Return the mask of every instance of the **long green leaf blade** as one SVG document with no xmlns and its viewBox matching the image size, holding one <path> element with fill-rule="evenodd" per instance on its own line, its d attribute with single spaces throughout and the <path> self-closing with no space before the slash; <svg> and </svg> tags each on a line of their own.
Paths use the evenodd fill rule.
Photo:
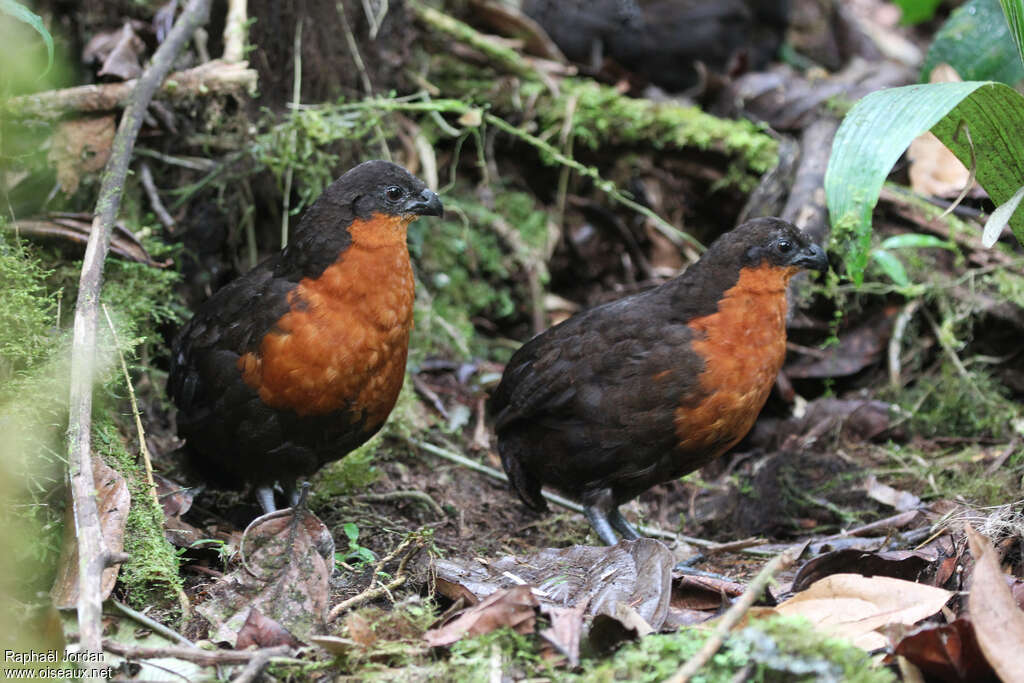
<svg viewBox="0 0 1024 683">
<path fill-rule="evenodd" d="M 45 74 L 52 66 L 54 58 L 54 46 L 52 36 L 46 28 L 41 18 L 23 5 L 13 0 L 0 0 L 0 12 L 8 15 L 27 24 L 40 34 L 46 45 L 48 56 L 48 62 Z"/>
<path fill-rule="evenodd" d="M 848 113 L 836 134 L 825 179 L 825 191 L 834 231 L 834 238 L 846 260 L 847 268 L 857 285 L 862 282 L 871 244 L 871 214 L 888 173 L 913 139 L 931 128 L 963 100 L 986 83 L 982 82 L 964 82 L 906 86 L 874 92 L 861 99 Z"/>
<path fill-rule="evenodd" d="M 1000 0 L 1003 11 L 1012 36 L 1017 47 L 1019 56 L 1022 62 L 1024 62 L 1024 0 Z"/>
</svg>

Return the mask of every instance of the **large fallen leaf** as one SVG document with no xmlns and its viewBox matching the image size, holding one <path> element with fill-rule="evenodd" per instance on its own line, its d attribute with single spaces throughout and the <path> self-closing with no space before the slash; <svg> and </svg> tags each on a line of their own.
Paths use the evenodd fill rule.
<svg viewBox="0 0 1024 683">
<path fill-rule="evenodd" d="M 879 552 L 865 551 L 851 548 L 833 551 L 812 559 L 802 566 L 793 581 L 792 590 L 797 593 L 804 590 L 814 583 L 829 575 L 840 574 L 857 574 L 868 577 L 875 576 L 885 576 L 915 582 L 925 570 L 933 566 L 937 559 L 936 554 L 917 551 L 895 551 Z"/>
<path fill-rule="evenodd" d="M 576 546 L 558 549 L 544 549 L 527 555 L 507 556 L 486 563 L 476 560 L 450 559 L 438 560 L 436 567 L 438 590 L 453 600 L 461 597 L 471 602 L 478 601 L 500 589 L 516 585 L 532 585 L 540 602 L 561 607 L 574 607 L 586 601 L 586 615 L 604 614 L 618 619 L 619 603 L 631 606 L 643 620 L 658 631 L 667 615 L 671 593 L 671 575 L 675 560 L 671 552 L 661 543 L 652 539 L 640 539 L 635 541 L 623 541 L 611 547 Z"/>
<path fill-rule="evenodd" d="M 538 602 L 528 586 L 518 586 L 508 589 L 502 589 L 493 593 L 483 601 L 463 612 L 458 618 L 439 628 L 430 630 L 423 635 L 428 644 L 435 647 L 453 644 L 465 637 L 486 634 L 500 628 L 508 627 L 522 634 L 533 633 Z"/>
<path fill-rule="evenodd" d="M 972 555 L 976 558 L 976 563 L 968 599 L 968 608 L 979 644 L 987 659 L 1004 683 L 1024 683 L 1024 613 L 1018 607 L 1000 567 L 998 555 L 987 539 L 973 529 L 969 524 L 965 528 Z"/>
<path fill-rule="evenodd" d="M 815 624 L 816 628 L 830 635 L 846 638 L 862 649 L 873 650 L 887 646 L 889 640 L 878 631 L 889 624 L 911 625 L 938 612 L 954 594 L 939 588 L 888 577 L 865 577 L 853 574 L 835 574 L 815 582 L 809 588 L 777 606 L 776 610 L 781 614 L 803 616 Z"/>
<path fill-rule="evenodd" d="M 240 566 L 208 589 L 210 598 L 195 609 L 212 624 L 210 639 L 237 647 L 253 644 L 264 647 L 308 641 L 313 631 L 325 631 L 330 569 L 329 561 L 333 562 L 333 541 L 323 523 L 313 514 L 303 510 L 297 514 L 298 519 L 287 513 L 269 518 L 248 530 L 243 549 L 239 551 Z"/>
<path fill-rule="evenodd" d="M 998 680 L 979 647 L 973 626 L 967 619 L 960 618 L 948 624 L 925 626 L 903 637 L 895 648 L 895 654 L 905 657 L 930 678 L 935 678 L 948 683 L 993 683 Z"/>
<path fill-rule="evenodd" d="M 124 536 L 131 499 L 127 484 L 122 475 L 98 458 L 93 461 L 94 479 L 97 495 L 97 505 L 103 543 L 107 552 L 120 553 L 124 548 Z M 76 607 L 79 594 L 79 556 L 72 505 L 69 500 L 65 515 L 64 538 L 58 570 L 51 592 L 54 604 L 62 610 Z M 119 570 L 119 564 L 103 570 L 101 581 L 101 599 L 105 600 L 113 590 Z"/>
</svg>

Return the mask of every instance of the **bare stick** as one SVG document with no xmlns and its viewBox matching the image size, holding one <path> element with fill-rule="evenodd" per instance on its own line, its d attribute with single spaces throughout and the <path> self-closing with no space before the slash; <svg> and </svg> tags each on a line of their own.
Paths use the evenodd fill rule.
<svg viewBox="0 0 1024 683">
<path fill-rule="evenodd" d="M 505 474 L 495 469 L 474 461 L 459 454 L 421 440 L 409 439 L 409 442 L 433 454 L 493 478 L 507 483 L 508 479 Z M 712 547 L 719 545 L 713 541 L 677 534 L 654 527 L 644 526 L 637 526 L 638 531 L 647 536 L 662 538 L 673 541 L 678 540 L 703 548 Z M 542 496 L 547 500 L 555 504 L 578 513 L 583 513 L 582 505 L 547 490 L 542 490 Z"/>
<path fill-rule="evenodd" d="M 0 104 L 0 111 L 13 118 L 30 118 L 55 119 L 69 112 L 99 112 L 120 109 L 130 104 L 141 78 L 122 82 L 81 86 L 14 97 Z M 229 63 L 216 60 L 188 70 L 176 72 L 167 77 L 160 86 L 161 100 L 185 99 L 201 95 L 205 96 L 242 91 L 252 91 L 256 88 L 257 72 L 247 67 L 245 63 Z"/>
<path fill-rule="evenodd" d="M 209 13 L 210 0 L 191 0 L 164 42 L 155 53 L 151 64 L 138 80 L 130 102 L 122 118 L 103 177 L 80 278 L 74 325 L 69 403 L 68 450 L 69 474 L 79 555 L 79 597 L 77 607 L 82 650 L 97 653 L 102 652 L 102 604 L 101 575 L 107 561 L 98 514 L 91 453 L 91 419 L 98 310 L 104 260 L 108 251 L 135 140 L 141 127 L 147 106 L 181 50 L 196 28 L 205 23 Z"/>
<path fill-rule="evenodd" d="M 175 228 L 175 222 L 164 206 L 160 198 L 150 169 L 147 163 L 143 162 L 139 165 L 140 175 L 140 180 L 150 202 L 151 207 L 158 219 L 169 232 L 173 233 Z"/>
<path fill-rule="evenodd" d="M 391 591 L 403 585 L 408 577 L 404 570 L 409 561 L 423 544 L 423 538 L 418 534 L 411 534 L 375 565 L 370 585 L 367 589 L 335 606 L 328 615 L 327 622 L 331 623 L 347 610 L 385 595 L 390 595 Z M 417 542 L 417 547 L 403 556 L 395 573 L 395 577 L 387 584 L 373 588 L 376 578 L 385 565 L 395 559 L 409 547 L 413 542 Z"/>
<path fill-rule="evenodd" d="M 287 655 L 290 649 L 287 645 L 253 650 L 205 650 L 197 648 L 177 647 L 137 647 L 126 645 L 110 639 L 103 641 L 103 646 L 105 650 L 126 658 L 135 660 L 148 659 L 171 658 L 189 661 L 204 666 L 211 666 L 245 664 L 265 652 L 270 651 L 270 657 Z"/>
<path fill-rule="evenodd" d="M 224 33 L 224 44 L 223 61 L 228 62 L 243 62 L 245 51 L 247 16 L 247 0 L 229 0 Z"/>
<path fill-rule="evenodd" d="M 249 661 L 237 677 L 232 680 L 232 683 L 250 683 L 256 680 L 272 658 L 288 654 L 289 650 L 289 646 L 284 645 L 270 648 L 265 648 L 255 651 L 254 655 Z"/>
<path fill-rule="evenodd" d="M 293 93 L 292 102 L 294 108 L 300 104 L 301 94 L 302 60 L 301 55 L 302 35 L 304 16 L 300 14 L 297 20 L 293 44 Z M 288 243 L 290 207 L 290 199 L 294 168 L 290 163 L 285 171 L 285 183 L 282 201 L 281 234 L 281 248 L 284 249 Z M 296 144 L 297 134 L 293 129 L 289 139 L 289 148 L 294 150 Z"/>
<path fill-rule="evenodd" d="M 796 559 L 796 553 L 787 549 L 768 562 L 755 578 L 751 581 L 743 595 L 733 604 L 719 620 L 715 629 L 699 651 L 692 657 L 669 678 L 665 683 L 685 683 L 705 665 L 720 649 L 726 636 L 751 608 L 777 573 L 793 565 Z"/>
<path fill-rule="evenodd" d="M 145 433 L 131 379 L 125 359 L 120 347 L 120 342 L 114 325 L 106 305 L 102 303 L 102 309 L 112 336 L 115 347 L 117 351 L 128 391 L 137 431 L 140 447 L 140 454 L 143 460 L 146 477 L 150 492 L 157 509 L 161 508 L 153 475 L 152 464 L 145 437 Z"/>
<path fill-rule="evenodd" d="M 148 616 L 129 607 L 123 603 L 115 599 L 110 599 L 115 608 L 116 608 L 127 616 L 145 626 L 149 629 L 183 645 L 192 648 L 199 648 L 194 643 L 180 634 Z"/>
</svg>

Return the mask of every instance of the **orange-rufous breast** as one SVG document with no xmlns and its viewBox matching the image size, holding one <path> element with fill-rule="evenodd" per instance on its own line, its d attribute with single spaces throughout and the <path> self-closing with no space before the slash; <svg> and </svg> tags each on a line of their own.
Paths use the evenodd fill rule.
<svg viewBox="0 0 1024 683">
<path fill-rule="evenodd" d="M 351 420 L 365 419 L 368 428 L 381 424 L 392 410 L 403 383 L 410 331 L 413 323 L 414 279 L 406 245 L 406 229 L 412 217 L 373 216 L 370 220 L 355 220 L 349 227 L 353 242 L 317 279 L 304 278 L 289 294 L 290 309 L 265 336 L 257 353 L 247 353 L 237 361 L 244 380 L 271 407 L 291 410 L 301 415 L 322 415 L 344 409 L 352 410 Z"/>
<path fill-rule="evenodd" d="M 695 332 L 692 347 L 705 363 L 699 378 L 701 399 L 697 401 L 684 399 L 676 410 L 674 421 L 680 449 L 690 453 L 698 452 L 709 460 L 723 453 L 738 442 L 751 428 L 767 398 L 785 358 L 786 344 L 786 291 L 789 280 L 799 270 L 794 267 L 779 267 L 763 264 L 757 267 L 742 269 L 736 284 L 724 293 L 715 313 L 691 320 L 688 325 Z"/>
</svg>

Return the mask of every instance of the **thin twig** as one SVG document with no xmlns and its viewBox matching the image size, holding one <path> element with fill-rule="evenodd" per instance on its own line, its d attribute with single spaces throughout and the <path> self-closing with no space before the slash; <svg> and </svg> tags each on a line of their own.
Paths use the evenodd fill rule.
<svg viewBox="0 0 1024 683">
<path fill-rule="evenodd" d="M 154 213 L 160 221 L 169 232 L 173 233 L 176 225 L 172 216 L 168 213 L 161 200 L 153 178 L 152 173 L 147 163 L 143 162 L 139 166 L 141 182 Z"/>
<path fill-rule="evenodd" d="M 245 46 L 248 20 L 247 15 L 247 0 L 229 0 L 223 36 L 224 44 L 223 61 L 228 62 L 240 62 L 244 60 L 245 54 Z"/>
<path fill-rule="evenodd" d="M 111 599 L 112 604 L 120 611 L 124 614 L 150 630 L 190 648 L 199 648 L 196 644 L 175 631 L 148 616 L 129 607 L 123 603 L 115 599 Z"/>
<path fill-rule="evenodd" d="M 440 505 L 431 497 L 423 491 L 411 490 L 398 490 L 382 493 L 373 493 L 361 494 L 353 497 L 353 500 L 360 502 L 392 502 L 400 500 L 409 500 L 421 503 L 427 507 L 439 517 L 444 517 L 444 512 Z"/>
<path fill-rule="evenodd" d="M 256 680 L 263 670 L 268 664 L 272 658 L 288 654 L 290 648 L 286 645 L 282 645 L 277 647 L 265 648 L 257 650 L 238 676 L 232 679 L 232 683 L 250 683 Z"/>
<path fill-rule="evenodd" d="M 294 108 L 300 104 L 301 96 L 302 61 L 301 55 L 304 15 L 299 14 L 296 25 L 293 46 L 293 93 L 292 102 Z M 280 245 L 283 250 L 288 244 L 290 209 L 290 199 L 294 168 L 290 162 L 285 171 L 285 183 L 282 202 L 281 232 Z M 294 154 L 297 138 L 297 131 L 292 129 L 289 141 L 289 150 Z"/>
<path fill-rule="evenodd" d="M 409 438 L 408 442 L 435 455 L 483 474 L 500 481 L 508 482 L 507 476 L 502 472 L 472 460 L 452 451 L 442 448 L 428 442 Z M 637 526 L 638 531 L 646 536 L 662 538 L 674 541 L 682 541 L 703 548 L 718 546 L 717 542 L 675 533 L 654 527 L 646 526 Z M 546 490 L 542 490 L 542 496 L 547 500 L 562 507 L 578 513 L 583 513 L 582 505 Z M 751 548 L 742 550 L 754 554 L 761 554 Z"/>
<path fill-rule="evenodd" d="M 893 326 L 893 330 L 888 347 L 888 364 L 890 388 L 899 389 L 901 382 L 901 349 L 903 336 L 909 323 L 920 304 L 920 299 L 914 299 L 906 304 L 897 317 Z"/>
<path fill-rule="evenodd" d="M 81 272 L 74 324 L 69 402 L 68 449 L 69 473 L 79 554 L 79 596 L 77 608 L 82 649 L 88 652 L 100 652 L 102 645 L 102 603 L 101 576 L 107 560 L 97 508 L 91 449 L 92 388 L 95 374 L 97 322 L 104 261 L 108 252 L 133 149 L 147 106 L 194 30 L 208 20 L 210 0 L 192 0 L 154 55 L 150 65 L 138 80 L 114 140 L 112 153 L 103 174 L 92 227 Z"/>
<path fill-rule="evenodd" d="M 336 5 L 336 10 L 342 23 L 343 31 L 348 48 L 360 77 L 365 95 L 369 97 L 373 97 L 373 87 L 359 49 L 358 44 L 347 18 L 344 7 L 344 3 L 339 1 Z M 391 161 L 390 151 L 387 145 L 387 138 L 379 122 L 374 122 L 374 127 L 380 145 L 382 158 Z"/>
<path fill-rule="evenodd" d="M 140 453 L 144 466 L 148 487 L 157 510 L 162 508 L 158 497 L 156 484 L 153 475 L 152 464 L 146 441 L 144 428 L 141 420 L 140 411 L 127 365 L 121 349 L 120 341 L 106 304 L 101 304 L 120 362 L 128 391 L 139 441 Z"/>
<path fill-rule="evenodd" d="M 743 595 L 733 604 L 719 620 L 714 631 L 705 642 L 701 649 L 671 676 L 665 683 L 685 683 L 704 666 L 708 663 L 721 647 L 726 636 L 740 621 L 753 605 L 763 594 L 766 588 L 776 574 L 792 566 L 796 559 L 796 553 L 787 549 L 768 562 L 755 578 L 751 581 Z"/>
<path fill-rule="evenodd" d="M 108 639 L 103 641 L 102 645 L 104 650 L 128 659 L 136 660 L 170 658 L 192 662 L 204 666 L 212 666 L 246 664 L 264 651 L 272 651 L 271 657 L 286 655 L 291 649 L 285 645 L 254 650 L 206 650 L 197 648 L 175 647 L 138 647 L 126 645 L 117 641 Z"/>
<path fill-rule="evenodd" d="M 367 589 L 349 599 L 344 600 L 333 608 L 328 615 L 327 622 L 331 623 L 347 610 L 383 596 L 388 595 L 394 590 L 403 585 L 408 578 L 405 568 L 409 561 L 423 545 L 423 537 L 416 532 L 408 536 L 386 556 L 378 561 L 374 568 L 370 585 Z M 394 560 L 410 546 L 415 541 L 418 547 L 403 556 L 395 572 L 395 576 L 388 584 L 374 587 L 377 577 L 385 565 Z"/>
</svg>

